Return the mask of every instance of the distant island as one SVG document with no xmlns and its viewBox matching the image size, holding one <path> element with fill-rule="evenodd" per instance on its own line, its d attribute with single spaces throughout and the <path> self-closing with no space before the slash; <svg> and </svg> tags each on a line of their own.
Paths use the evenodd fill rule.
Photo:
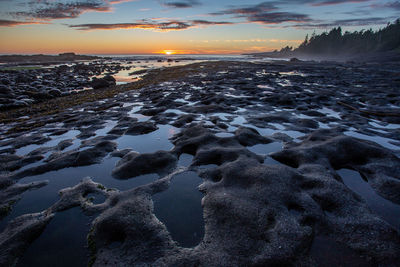
<svg viewBox="0 0 400 267">
<path fill-rule="evenodd" d="M 100 59 L 100 57 L 94 56 L 82 55 L 78 55 L 72 52 L 67 52 L 69 53 L 63 53 L 56 55 L 45 55 L 41 54 L 33 55 L 1 55 L 0 58 L 0 62 L 3 63 L 46 63 L 65 62 L 70 61 L 87 60 L 91 60 Z"/>
<path fill-rule="evenodd" d="M 272 52 L 258 53 L 249 54 L 258 57 L 285 58 L 293 58 L 319 60 L 352 61 L 400 61 L 400 19 L 397 19 L 394 23 L 390 23 L 384 28 L 374 32 L 373 29 L 342 33 L 341 27 L 334 28 L 329 32 L 325 32 L 319 35 L 313 33 L 311 37 L 307 35 L 298 48 L 288 47 L 282 48 L 280 51 L 276 50 Z"/>
</svg>

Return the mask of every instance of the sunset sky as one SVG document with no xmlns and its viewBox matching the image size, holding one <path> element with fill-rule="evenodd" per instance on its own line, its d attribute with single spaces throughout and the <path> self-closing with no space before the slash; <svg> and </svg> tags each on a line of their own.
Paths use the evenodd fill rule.
<svg viewBox="0 0 400 267">
<path fill-rule="evenodd" d="M 0 0 L 0 53 L 23 53 L 27 54 L 40 53 L 52 54 L 70 51 L 83 54 L 149 54 L 170 51 L 191 54 L 237 54 L 251 52 L 271 51 L 288 45 L 297 47 L 307 34 L 328 30 L 335 26 L 341 26 L 345 30 L 353 31 L 367 28 L 378 29 L 400 17 L 400 1 L 384 0 L 287 0 L 279 1 L 239 0 L 71 0 L 64 1 L 48 0 Z"/>
</svg>

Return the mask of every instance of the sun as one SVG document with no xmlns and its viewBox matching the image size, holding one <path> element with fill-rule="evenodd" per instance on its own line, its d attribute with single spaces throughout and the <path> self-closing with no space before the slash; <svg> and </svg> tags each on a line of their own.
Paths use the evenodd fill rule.
<svg viewBox="0 0 400 267">
<path fill-rule="evenodd" d="M 172 50 L 165 50 L 162 52 L 166 55 L 171 55 L 176 54 L 176 52 Z"/>
</svg>

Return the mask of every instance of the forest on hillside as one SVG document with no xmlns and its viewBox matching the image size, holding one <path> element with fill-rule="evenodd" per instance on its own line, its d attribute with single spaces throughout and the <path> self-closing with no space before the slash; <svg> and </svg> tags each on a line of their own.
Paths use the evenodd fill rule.
<svg viewBox="0 0 400 267">
<path fill-rule="evenodd" d="M 353 55 L 357 54 L 359 55 L 366 54 L 383 53 L 400 54 L 400 19 L 398 19 L 392 23 L 388 23 L 387 26 L 379 30 L 375 31 L 371 29 L 352 32 L 347 31 L 343 33 L 341 27 L 334 28 L 328 32 L 324 32 L 316 36 L 315 31 L 309 38 L 308 34 L 298 48 L 289 47 L 289 46 L 283 48 L 279 51 L 275 51 L 270 53 L 263 53 L 264 55 L 276 57 L 286 57 L 306 55 L 317 56 L 321 55 L 330 56 Z"/>
</svg>

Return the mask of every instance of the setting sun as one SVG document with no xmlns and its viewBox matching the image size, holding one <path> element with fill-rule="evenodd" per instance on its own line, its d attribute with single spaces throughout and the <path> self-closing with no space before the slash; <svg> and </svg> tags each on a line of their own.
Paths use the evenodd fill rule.
<svg viewBox="0 0 400 267">
<path fill-rule="evenodd" d="M 166 55 L 171 55 L 176 54 L 176 52 L 171 50 L 165 50 L 162 52 Z"/>
</svg>

